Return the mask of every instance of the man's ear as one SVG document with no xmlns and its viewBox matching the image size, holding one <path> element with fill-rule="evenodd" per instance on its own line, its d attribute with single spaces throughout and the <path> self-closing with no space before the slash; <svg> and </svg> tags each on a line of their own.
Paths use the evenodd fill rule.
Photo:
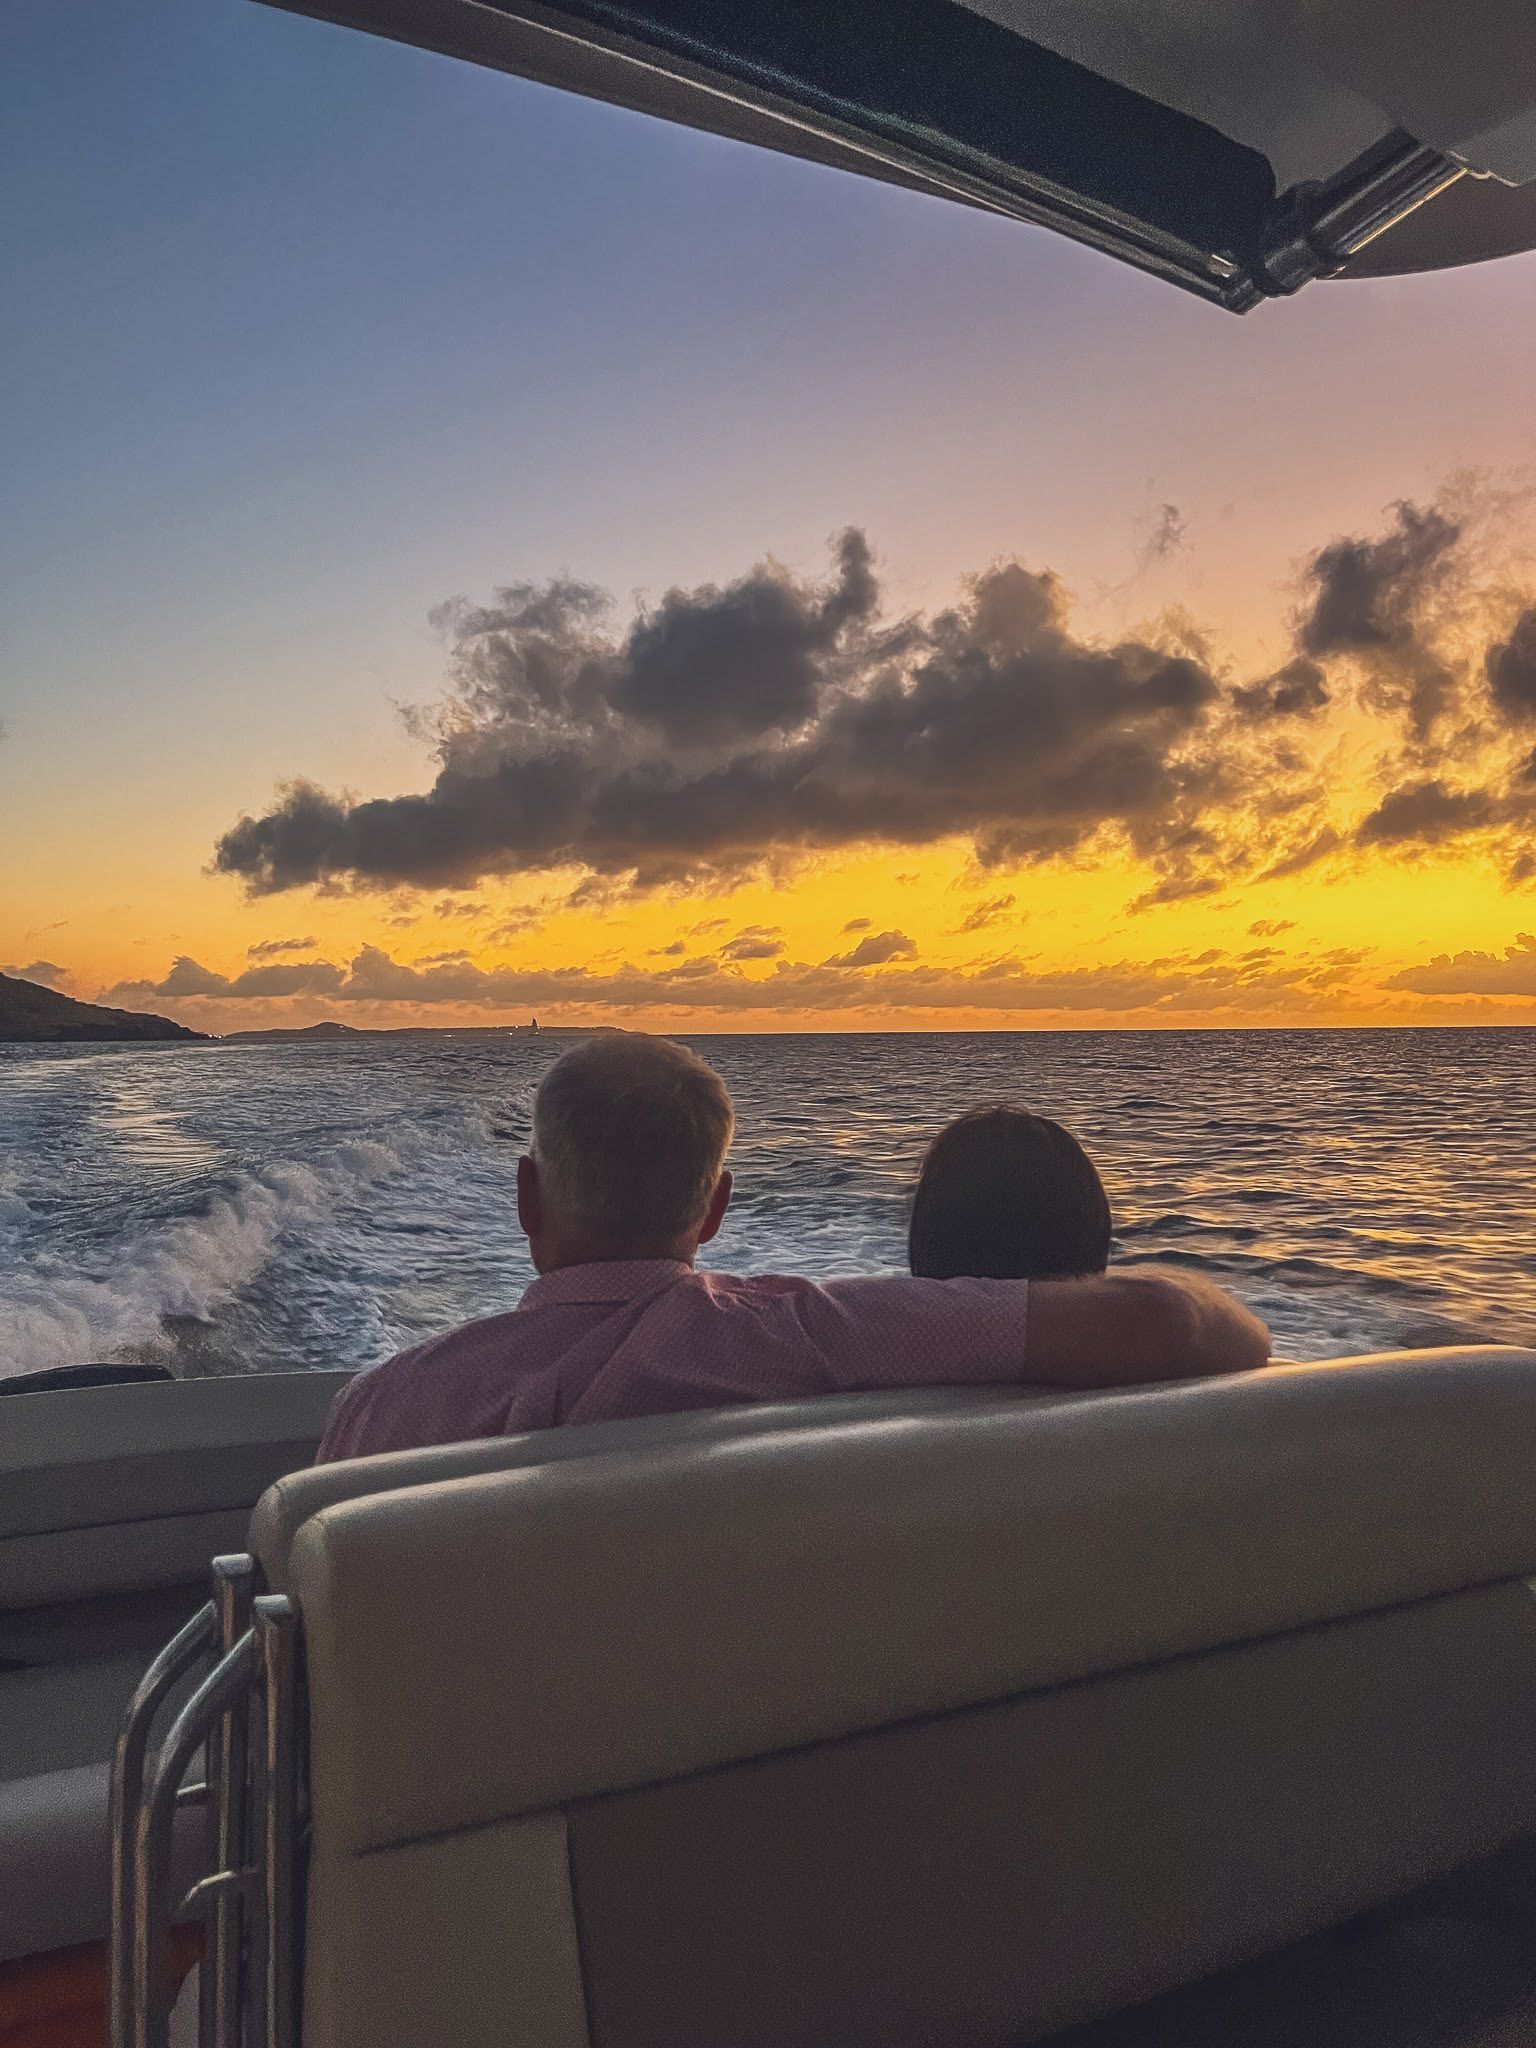
<svg viewBox="0 0 1536 2048">
<path fill-rule="evenodd" d="M 526 1237 L 532 1240 L 542 1227 L 543 1219 L 542 1193 L 539 1183 L 537 1164 L 531 1155 L 521 1155 L 518 1161 L 516 1186 L 518 1221 Z"/>
<path fill-rule="evenodd" d="M 728 1172 L 724 1172 L 717 1183 L 697 1239 L 700 1244 L 709 1243 L 718 1233 L 728 1208 L 733 1186 L 732 1175 Z"/>
</svg>

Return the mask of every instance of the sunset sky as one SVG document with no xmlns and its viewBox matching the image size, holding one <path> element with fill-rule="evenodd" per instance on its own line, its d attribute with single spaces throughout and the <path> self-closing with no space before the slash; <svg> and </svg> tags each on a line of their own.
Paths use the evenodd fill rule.
<svg viewBox="0 0 1536 2048">
<path fill-rule="evenodd" d="M 1536 1022 L 1536 256 L 1421 280 L 1319 286 L 1239 320 L 1045 234 L 233 0 L 59 0 L 0 11 L 0 376 L 0 969 L 216 1031 L 337 1016 L 357 1024 L 612 1021 L 707 1030 Z"/>
</svg>

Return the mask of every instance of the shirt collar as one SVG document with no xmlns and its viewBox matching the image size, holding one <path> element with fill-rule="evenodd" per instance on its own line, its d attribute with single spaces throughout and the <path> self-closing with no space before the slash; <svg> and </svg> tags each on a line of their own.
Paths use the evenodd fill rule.
<svg viewBox="0 0 1536 2048">
<path fill-rule="evenodd" d="M 625 1302 L 658 1292 L 694 1271 L 687 1261 L 674 1259 L 641 1259 L 587 1263 L 564 1267 L 535 1278 L 522 1295 L 519 1308 L 533 1308 Z"/>
</svg>

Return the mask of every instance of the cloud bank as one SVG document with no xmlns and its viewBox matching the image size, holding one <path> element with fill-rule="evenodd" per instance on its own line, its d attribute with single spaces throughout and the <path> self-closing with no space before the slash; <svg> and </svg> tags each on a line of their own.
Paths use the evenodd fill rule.
<svg viewBox="0 0 1536 2048">
<path fill-rule="evenodd" d="M 347 963 L 307 963 L 327 1007 L 407 1005 L 426 1022 L 434 1009 L 483 1011 L 487 1023 L 502 1013 L 621 1014 L 661 1009 L 729 1015 L 794 1010 L 835 1012 L 872 1008 L 1037 1013 L 1056 1011 L 1172 1015 L 1263 1011 L 1281 998 L 1300 1011 L 1319 1005 L 1354 974 L 1363 955 L 1340 949 L 1281 960 L 1270 947 L 1235 953 L 1221 947 L 1061 970 L 1009 955 L 963 969 L 924 965 L 906 933 L 871 934 L 850 952 L 818 964 L 777 959 L 766 973 L 748 976 L 729 958 L 698 958 L 660 969 L 623 964 L 605 973 L 579 967 L 552 969 L 482 968 L 463 956 L 433 956 L 411 963 L 366 945 Z M 227 978 L 183 956 L 162 980 L 125 982 L 104 993 L 103 1000 L 134 1005 L 179 998 L 207 1028 L 219 1030 L 219 1008 L 253 994 L 246 974 Z M 266 985 L 256 993 L 275 997 L 280 991 Z"/>
<path fill-rule="evenodd" d="M 972 578 L 960 605 L 927 618 L 886 619 L 863 535 L 841 535 L 830 579 L 805 582 L 770 562 L 730 585 L 675 592 L 616 632 L 599 592 L 570 582 L 507 588 L 483 609 L 458 601 L 437 615 L 454 637 L 452 694 L 416 727 L 434 742 L 440 770 L 425 794 L 354 802 L 296 780 L 266 813 L 243 818 L 218 841 L 213 866 L 263 895 L 307 885 L 468 887 L 485 878 L 574 865 L 644 885 L 715 882 L 777 857 L 876 842 L 917 845 L 968 832 L 984 864 L 1066 855 L 1108 830 L 1151 859 L 1170 858 L 1228 775 L 1203 738 L 1222 691 L 1201 661 L 1139 640 L 1098 647 L 1073 633 L 1065 594 L 1053 574 L 1007 562 Z"/>
<path fill-rule="evenodd" d="M 827 576 L 807 579 L 766 560 L 733 583 L 673 591 L 624 622 L 603 591 L 570 579 L 500 588 L 484 607 L 456 598 L 432 615 L 451 641 L 449 690 L 409 722 L 438 759 L 431 786 L 416 794 L 352 800 L 297 778 L 219 838 L 211 866 L 261 897 L 303 887 L 365 891 L 470 889 L 489 879 L 576 868 L 595 906 L 629 889 L 722 887 L 805 858 L 873 844 L 916 848 L 962 835 L 982 870 L 1134 858 L 1152 871 L 1133 909 L 1213 895 L 1236 881 L 1285 878 L 1333 857 L 1489 838 L 1517 879 L 1536 841 L 1536 605 L 1480 583 L 1476 520 L 1439 504 L 1394 506 L 1377 533 L 1332 539 L 1302 564 L 1288 658 L 1258 678 L 1233 677 L 1188 622 L 1107 644 L 1081 634 L 1054 573 L 1005 560 L 969 578 L 956 604 L 928 615 L 888 614 L 865 535 L 852 527 L 837 538 Z M 1366 713 L 1375 745 L 1352 814 L 1343 815 L 1325 763 L 1337 712 Z M 1176 549 L 1183 527 L 1167 507 L 1159 551 Z M 438 915 L 477 914 L 445 897 Z"/>
</svg>

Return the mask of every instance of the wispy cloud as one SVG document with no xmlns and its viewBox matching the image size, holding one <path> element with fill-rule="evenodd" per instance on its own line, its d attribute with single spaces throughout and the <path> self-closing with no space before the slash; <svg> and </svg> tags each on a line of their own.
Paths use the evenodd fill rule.
<svg viewBox="0 0 1536 2048">
<path fill-rule="evenodd" d="M 987 928 L 1004 920 L 1015 907 L 1016 897 L 1011 893 L 1006 893 L 982 901 L 972 908 L 957 928 L 959 934 L 970 934 Z"/>
</svg>

